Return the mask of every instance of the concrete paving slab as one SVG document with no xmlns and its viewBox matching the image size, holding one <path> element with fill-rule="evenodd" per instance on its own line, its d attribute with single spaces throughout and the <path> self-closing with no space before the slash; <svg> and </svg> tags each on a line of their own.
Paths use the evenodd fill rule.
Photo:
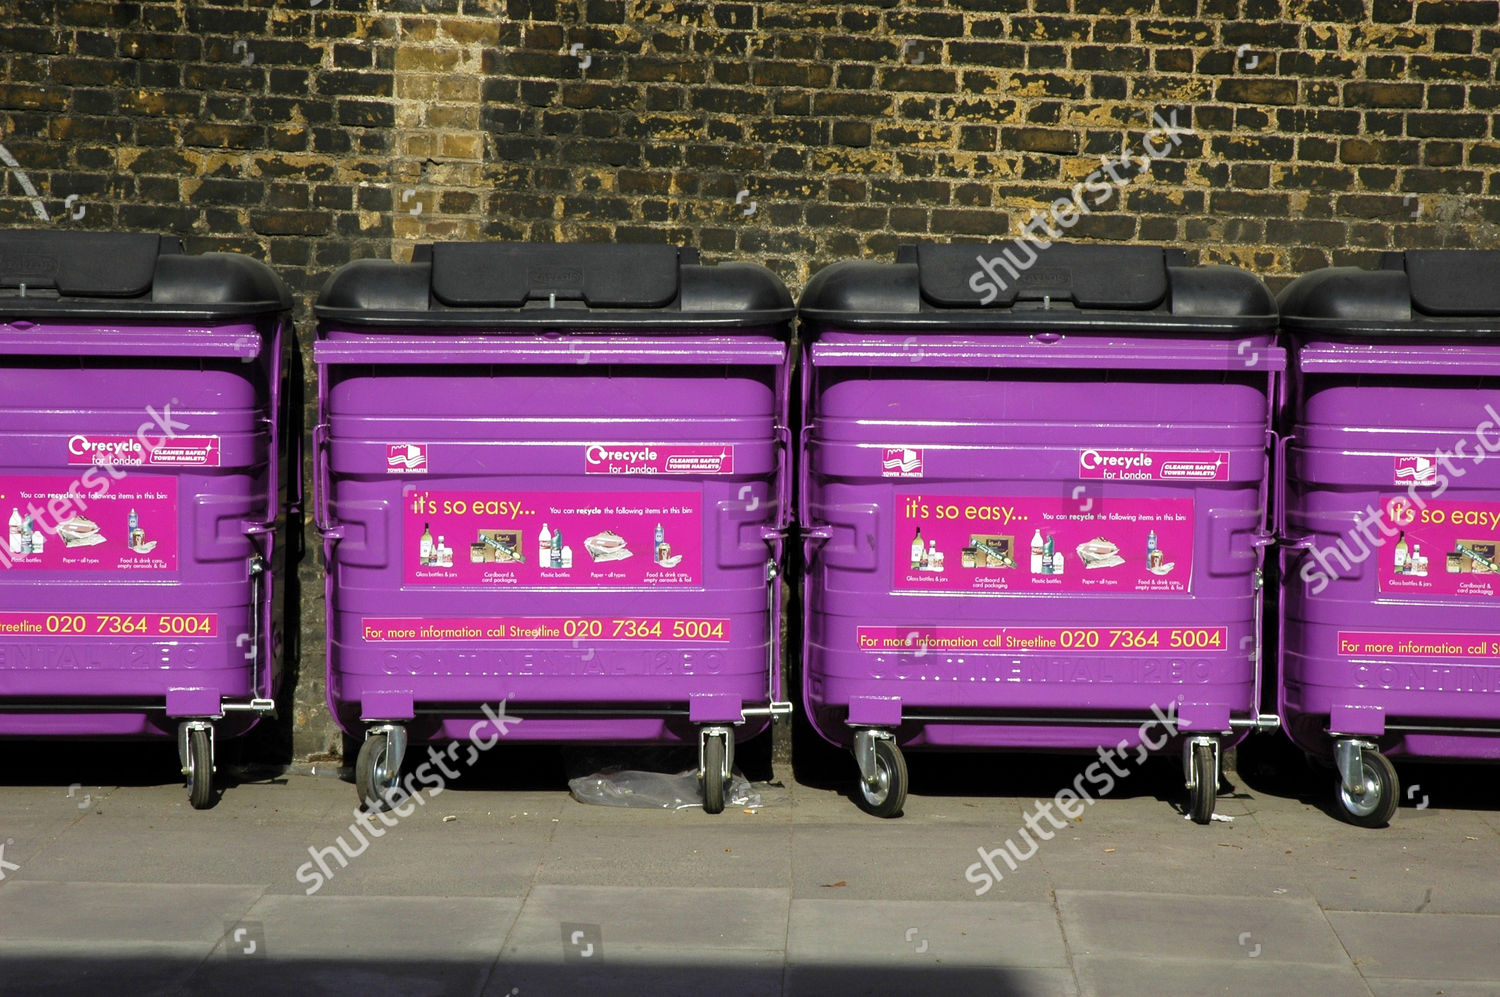
<svg viewBox="0 0 1500 997">
<path fill-rule="evenodd" d="M 257 820 L 214 825 L 188 821 L 175 826 L 154 818 L 91 815 L 26 859 L 12 876 L 24 879 L 138 883 L 263 883 L 270 892 L 300 894 L 316 884 L 309 848 L 324 850 L 326 864 L 333 873 L 318 890 L 328 894 L 377 892 L 390 894 L 519 895 L 531 881 L 539 856 L 553 825 L 528 827 L 460 820 L 443 824 L 440 814 L 425 817 L 431 828 L 416 828 L 403 821 L 390 830 L 376 820 L 373 827 L 384 834 L 361 852 L 359 837 L 349 831 L 351 812 L 322 822 L 298 820 Z M 356 856 L 345 869 L 331 852 L 341 837 Z M 425 819 L 415 811 L 409 822 Z"/>
<path fill-rule="evenodd" d="M 1058 890 L 1057 901 L 1069 948 L 1076 956 L 1239 961 L 1247 959 L 1280 963 L 1343 965 L 1348 962 L 1339 940 L 1315 903 L 1300 898 L 1208 897 L 1185 894 L 1150 894 L 1134 892 Z"/>
<path fill-rule="evenodd" d="M 1316 994 L 1320 997 L 1369 997 L 1369 992 L 1356 970 L 1348 966 L 1323 966 L 1259 959 L 1252 962 L 1242 956 L 1239 961 L 1144 958 L 1075 959 L 1082 997 L 1161 997 L 1165 995 L 1227 994 L 1236 997 L 1285 997 L 1289 994 Z"/>
<path fill-rule="evenodd" d="M 267 892 L 327 896 L 496 896 L 519 896 L 533 880 L 549 831 L 541 828 L 517 829 L 505 824 L 478 821 L 445 823 L 430 813 L 424 821 L 412 825 L 404 821 L 389 829 L 376 818 L 352 829 L 353 817 L 343 824 L 303 830 L 288 857 L 276 865 Z"/>
<path fill-rule="evenodd" d="M 788 857 L 789 826 L 747 817 L 737 819 L 727 811 L 714 820 L 680 820 L 678 814 L 663 812 L 644 824 L 632 822 L 615 827 L 591 822 L 582 826 L 558 826 L 548 843 L 536 881 L 560 886 L 605 882 L 630 887 L 697 887 L 788 888 L 791 875 Z"/>
<path fill-rule="evenodd" d="M 627 961 L 611 959 L 597 967 L 541 964 L 528 960 L 514 961 L 508 958 L 496 965 L 482 997 L 525 997 L 529 995 L 600 994 L 616 997 L 775 997 L 783 993 L 785 969 L 781 951 L 725 950 L 697 950 L 686 957 L 646 959 L 638 953 Z"/>
<path fill-rule="evenodd" d="M 519 897 L 480 898 L 470 897 L 322 897 L 262 896 L 236 923 L 251 929 L 240 941 L 255 941 L 266 956 L 279 960 L 354 960 L 371 955 L 382 961 L 441 958 L 492 961 L 496 960 L 522 906 Z M 232 960 L 245 946 L 235 944 L 234 930 L 227 927 L 214 954 Z"/>
<path fill-rule="evenodd" d="M 77 997 L 81 995 L 127 994 L 133 997 L 176 997 L 206 956 L 202 945 L 167 945 L 132 943 L 91 943 L 48 947 L 32 942 L 19 943 L 0 941 L 0 997 Z"/>
<path fill-rule="evenodd" d="M 1001 847 L 995 824 L 959 823 L 940 825 L 854 818 L 851 823 L 798 826 L 791 836 L 791 860 L 794 871 L 794 896 L 800 899 L 886 899 L 894 897 L 917 900 L 952 901 L 974 898 L 986 884 L 980 873 L 990 875 L 984 899 L 1050 901 L 1050 883 L 1040 862 L 1018 863 L 1014 872 L 997 857 L 996 862 L 1002 877 L 998 882 L 982 863 L 978 850 Z M 1016 809 L 1008 800 L 1004 807 L 985 808 L 997 811 L 997 820 L 1009 819 Z M 974 882 L 966 879 L 966 870 L 979 863 Z"/>
<path fill-rule="evenodd" d="M 973 994 L 988 997 L 1077 997 L 1078 990 L 1071 970 L 927 967 L 923 969 L 883 967 L 875 970 L 867 966 L 793 966 L 788 969 L 786 994 L 798 997 L 825 997 L 830 994 L 846 997 L 950 997 Z"/>
<path fill-rule="evenodd" d="M 1214 824 L 1201 826 L 1176 818 L 1174 823 L 1123 830 L 1113 828 L 1107 808 L 1077 834 L 1060 832 L 1054 840 L 1041 845 L 1037 861 L 1044 866 L 1055 889 L 1093 889 L 1105 884 L 1114 889 L 1152 893 L 1181 893 L 1210 897 L 1222 895 L 1307 896 L 1297 867 L 1274 842 L 1268 841 L 1249 826 Z"/>
<path fill-rule="evenodd" d="M 1415 914 L 1331 911 L 1326 915 L 1351 959 L 1366 978 L 1389 977 L 1415 979 L 1500 980 L 1500 916 L 1452 914 Z"/>
<path fill-rule="evenodd" d="M 361 997 L 471 997 L 480 993 L 492 967 L 488 960 L 463 960 L 440 955 L 391 961 L 372 951 L 357 959 L 239 960 L 212 959 L 200 966 L 170 997 L 221 997 L 226 994 L 294 994 L 300 997 L 341 997 L 355 993 Z"/>
<path fill-rule="evenodd" d="M 943 902 L 888 900 L 877 903 L 843 900 L 793 900 L 786 948 L 788 965 L 892 966 L 904 971 L 924 968 L 950 970 L 962 967 L 991 970 L 1030 967 L 1067 968 L 1067 955 L 1055 908 L 1049 903 L 1012 902 L 984 904 L 971 901 Z"/>
<path fill-rule="evenodd" d="M 0 896 L 0 940 L 9 942 L 28 940 L 44 943 L 79 943 L 202 944 L 211 949 L 222 934 L 224 920 L 241 917 L 263 892 L 258 886 L 176 884 L 166 885 L 22 881 L 10 884 Z"/>
<path fill-rule="evenodd" d="M 786 890 L 733 888 L 653 889 L 610 886 L 589 887 L 537 885 L 528 895 L 505 948 L 504 961 L 530 961 L 548 965 L 582 957 L 583 948 L 592 943 L 608 962 L 697 961 L 701 952 L 782 952 L 787 940 L 788 899 Z M 570 946 L 564 936 L 563 924 L 583 926 L 584 938 Z"/>
<path fill-rule="evenodd" d="M 1330 833 L 1332 838 L 1312 841 L 1292 850 L 1299 876 L 1327 908 L 1348 910 L 1500 914 L 1500 895 L 1493 887 L 1494 857 L 1500 845 L 1500 838 L 1471 821 L 1456 822 L 1441 818 L 1419 827 L 1410 822 L 1373 832 L 1351 827 Z"/>
<path fill-rule="evenodd" d="M 1367 978 L 1366 983 L 1372 997 L 1494 997 L 1496 986 L 1495 981 L 1475 982 L 1471 981 Z"/>
</svg>

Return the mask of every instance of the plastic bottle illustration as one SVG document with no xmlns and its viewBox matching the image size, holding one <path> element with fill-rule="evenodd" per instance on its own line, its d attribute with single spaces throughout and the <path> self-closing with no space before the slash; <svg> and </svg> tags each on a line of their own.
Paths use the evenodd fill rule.
<svg viewBox="0 0 1500 997">
<path fill-rule="evenodd" d="M 1152 560 L 1152 556 L 1156 552 L 1158 543 L 1157 536 L 1153 529 L 1149 534 L 1147 540 L 1147 558 L 1148 566 L 1155 566 Z"/>
<path fill-rule="evenodd" d="M 32 516 L 28 513 L 25 518 L 22 535 L 21 553 L 26 554 L 30 554 L 34 552 L 33 545 L 33 541 L 35 533 Z"/>
<path fill-rule="evenodd" d="M 1044 539 L 1038 528 L 1034 533 L 1031 543 L 1030 551 L 1031 555 L 1031 574 L 1043 574 Z"/>
<path fill-rule="evenodd" d="M 662 553 L 661 548 L 665 541 L 664 527 L 659 521 L 655 528 L 654 534 L 653 559 L 659 563 L 662 559 Z"/>
<path fill-rule="evenodd" d="M 553 565 L 551 559 L 552 553 L 552 535 L 548 525 L 544 523 L 538 536 L 539 550 L 539 568 L 549 568 Z"/>
<path fill-rule="evenodd" d="M 1403 531 L 1400 531 L 1398 541 L 1395 546 L 1394 563 L 1394 571 L 1398 574 L 1405 574 L 1409 569 L 1409 548 Z"/>
<path fill-rule="evenodd" d="M 562 552 L 563 548 L 562 541 L 562 533 L 560 527 L 551 534 L 551 542 L 550 565 L 554 568 L 561 568 L 563 559 Z"/>
<path fill-rule="evenodd" d="M 13 507 L 12 513 L 9 519 L 9 553 L 14 554 L 21 554 L 23 524 L 23 520 L 17 507 Z"/>
<path fill-rule="evenodd" d="M 42 530 L 38 529 L 31 534 L 31 552 L 38 556 L 44 554 L 45 534 Z"/>
<path fill-rule="evenodd" d="M 1042 574 L 1051 574 L 1055 573 L 1055 538 L 1049 535 L 1045 540 L 1043 548 L 1042 563 Z"/>
<path fill-rule="evenodd" d="M 426 566 L 430 565 L 433 559 L 434 541 L 430 529 L 430 523 L 426 523 L 419 544 L 419 560 L 421 565 Z"/>
<path fill-rule="evenodd" d="M 925 545 L 922 539 L 920 526 L 918 526 L 911 547 L 912 570 L 919 570 L 924 560 L 925 552 Z"/>
</svg>

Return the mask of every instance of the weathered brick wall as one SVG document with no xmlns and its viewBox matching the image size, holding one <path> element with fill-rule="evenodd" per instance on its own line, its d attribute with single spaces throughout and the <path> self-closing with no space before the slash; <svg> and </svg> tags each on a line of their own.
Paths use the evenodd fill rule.
<svg viewBox="0 0 1500 997">
<path fill-rule="evenodd" d="M 1194 133 L 1071 228 L 1070 238 L 1182 245 L 1201 261 L 1236 261 L 1274 280 L 1328 263 L 1369 263 L 1386 247 L 1500 247 L 1500 25 L 1498 0 L 1069 0 L 827 3 L 690 0 L 273 0 L 142 2 L 8 0 L 0 9 L 0 142 L 11 157 L 0 193 L 0 224 L 164 231 L 184 236 L 191 250 L 237 249 L 270 261 L 299 294 L 299 318 L 308 332 L 308 303 L 329 270 L 354 257 L 407 257 L 415 241 L 441 239 L 670 241 L 700 246 L 710 258 L 745 257 L 767 262 L 797 290 L 815 268 L 840 258 L 889 255 L 899 243 L 919 239 L 1006 237 L 1126 147 L 1137 154 L 1154 115 L 1175 108 Z M 304 569 L 304 661 L 296 721 L 296 752 L 307 758 L 338 745 L 322 704 L 321 564 L 314 545 Z"/>
</svg>

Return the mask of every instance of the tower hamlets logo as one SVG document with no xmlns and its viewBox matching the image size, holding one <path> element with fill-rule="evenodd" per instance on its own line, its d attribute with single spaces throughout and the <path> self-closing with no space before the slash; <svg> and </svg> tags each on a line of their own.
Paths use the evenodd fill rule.
<svg viewBox="0 0 1500 997">
<path fill-rule="evenodd" d="M 883 477 L 923 477 L 923 450 L 897 447 L 888 447 L 884 451 L 881 467 Z"/>
<path fill-rule="evenodd" d="M 1394 483 L 1400 485 L 1413 484 L 1421 486 L 1430 486 L 1435 484 L 1438 476 L 1437 463 L 1434 458 L 1418 455 L 1395 457 L 1395 476 Z"/>
<path fill-rule="evenodd" d="M 426 473 L 428 469 L 427 444 L 403 443 L 405 444 L 387 444 L 387 473 Z"/>
</svg>

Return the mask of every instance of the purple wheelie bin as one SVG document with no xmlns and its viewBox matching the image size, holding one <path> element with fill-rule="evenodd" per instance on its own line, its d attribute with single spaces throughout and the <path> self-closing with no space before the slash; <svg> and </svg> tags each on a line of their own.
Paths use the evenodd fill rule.
<svg viewBox="0 0 1500 997">
<path fill-rule="evenodd" d="M 721 811 L 735 743 L 762 731 L 791 705 L 781 698 L 779 565 L 789 518 L 789 338 L 794 306 L 783 284 L 764 267 L 744 263 L 700 264 L 696 251 L 663 246 L 450 243 L 418 246 L 411 264 L 359 260 L 334 273 L 318 297 L 317 517 L 328 563 L 328 703 L 343 730 L 362 738 L 355 788 L 368 805 L 390 805 L 408 739 L 444 741 L 698 744 L 705 810 Z"/>
<path fill-rule="evenodd" d="M 0 232 L 0 509 L 10 528 L 0 555 L 0 738 L 176 738 L 193 807 L 207 808 L 214 797 L 215 735 L 243 734 L 261 717 L 273 716 L 281 672 L 283 612 L 276 592 L 287 549 L 279 534 L 298 499 L 300 461 L 290 454 L 300 441 L 285 439 L 291 298 L 268 266 L 233 253 L 186 255 L 177 239 L 143 234 L 21 231 Z"/>
<path fill-rule="evenodd" d="M 800 513 L 807 564 L 802 691 L 809 721 L 826 740 L 853 750 L 860 776 L 858 802 L 877 817 L 900 813 L 908 781 L 901 748 L 1069 751 L 1182 749 L 1192 817 L 1207 823 L 1217 798 L 1220 747 L 1276 720 L 1261 712 L 1258 660 L 1263 557 L 1272 539 L 1267 514 L 1270 425 L 1284 353 L 1275 344 L 1275 301 L 1259 279 L 1234 267 L 1189 265 L 1180 252 L 1142 247 L 1052 246 L 1022 261 L 1015 247 L 924 244 L 901 248 L 894 263 L 840 262 L 814 275 L 799 304 L 804 346 Z"/>
<path fill-rule="evenodd" d="M 1305 752 L 1335 761 L 1338 811 L 1353 824 L 1375 827 L 1388 823 L 1401 797 L 1391 757 L 1431 761 L 1500 759 L 1500 251 L 1411 251 L 1386 255 L 1381 269 L 1329 268 L 1304 275 L 1282 290 L 1280 301 L 1292 366 L 1286 457 L 1279 711 L 1289 738 Z"/>
</svg>

